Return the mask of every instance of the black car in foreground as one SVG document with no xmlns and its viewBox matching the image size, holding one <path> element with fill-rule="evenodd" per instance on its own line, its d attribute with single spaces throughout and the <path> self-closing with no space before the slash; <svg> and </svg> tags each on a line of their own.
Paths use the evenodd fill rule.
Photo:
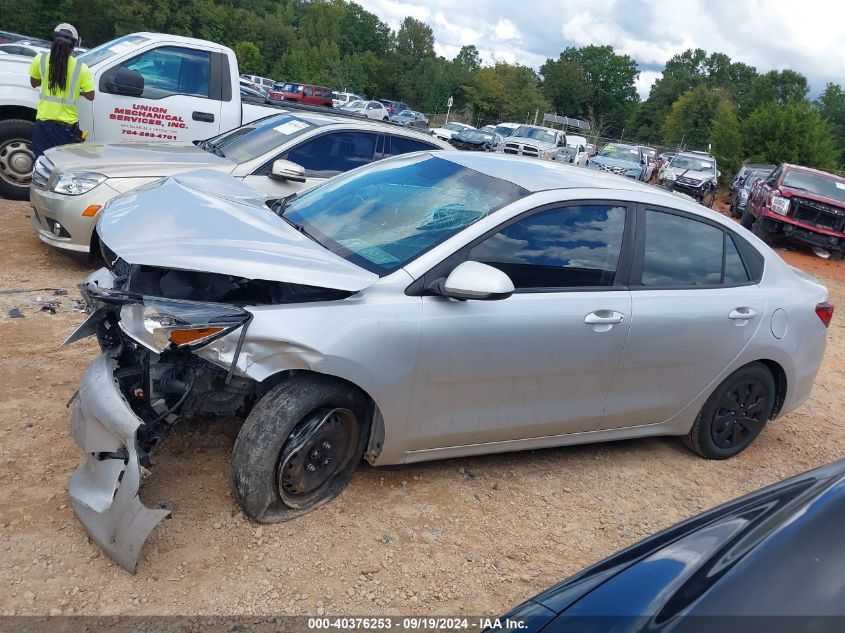
<svg viewBox="0 0 845 633">
<path fill-rule="evenodd" d="M 698 515 L 619 552 L 520 605 L 499 619 L 501 627 L 526 633 L 570 631 L 593 632 L 763 631 L 770 633 L 784 631 L 845 632 L 845 460 L 841 460 L 768 487 Z"/>
</svg>

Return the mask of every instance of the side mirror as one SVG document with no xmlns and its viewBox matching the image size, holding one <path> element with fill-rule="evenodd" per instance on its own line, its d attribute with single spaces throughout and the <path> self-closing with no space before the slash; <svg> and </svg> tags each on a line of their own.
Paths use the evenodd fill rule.
<svg viewBox="0 0 845 633">
<path fill-rule="evenodd" d="M 721 175 L 721 171 L 719 170 L 718 169 L 716 173 L 717 177 L 720 177 Z"/>
<path fill-rule="evenodd" d="M 301 166 L 288 160 L 276 160 L 273 163 L 270 173 L 267 174 L 269 178 L 276 180 L 297 182 L 306 183 L 305 169 Z"/>
<path fill-rule="evenodd" d="M 439 294 L 446 297 L 462 300 L 499 300 L 508 298 L 515 290 L 512 281 L 505 273 L 489 265 L 473 261 L 466 261 L 456 267 L 445 280 L 439 280 L 433 284 L 432 289 Z"/>
<path fill-rule="evenodd" d="M 119 68 L 112 79 L 107 81 L 106 86 L 107 91 L 113 94 L 134 97 L 140 97 L 144 91 L 144 78 L 138 71 L 124 68 Z"/>
</svg>

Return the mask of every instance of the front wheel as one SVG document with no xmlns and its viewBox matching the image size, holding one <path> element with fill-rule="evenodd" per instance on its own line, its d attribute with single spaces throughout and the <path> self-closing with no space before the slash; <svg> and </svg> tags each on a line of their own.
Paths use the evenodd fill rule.
<svg viewBox="0 0 845 633">
<path fill-rule="evenodd" d="M 759 434 L 771 416 L 776 396 L 776 386 L 772 374 L 764 364 L 755 362 L 740 368 L 725 379 L 707 400 L 696 418 L 691 430 L 683 439 L 689 449 L 707 459 L 726 459 L 739 453 L 749 446 Z"/>
<path fill-rule="evenodd" d="M 16 200 L 26 200 L 29 196 L 29 190 L 34 163 L 34 156 L 31 145 L 34 122 L 20 119 L 0 120 L 0 194 L 8 198 Z"/>
<path fill-rule="evenodd" d="M 232 466 L 232 481 L 235 497 L 248 515 L 261 522 L 270 523 L 285 521 L 309 512 L 338 496 L 349 482 L 366 449 L 369 433 L 366 400 L 360 393 L 338 380 L 321 376 L 292 377 L 271 389 L 255 406 L 241 428 L 233 449 Z"/>
<path fill-rule="evenodd" d="M 751 214 L 748 204 L 743 211 L 741 217 L 740 223 L 742 227 L 750 230 L 755 222 L 755 217 Z"/>
</svg>

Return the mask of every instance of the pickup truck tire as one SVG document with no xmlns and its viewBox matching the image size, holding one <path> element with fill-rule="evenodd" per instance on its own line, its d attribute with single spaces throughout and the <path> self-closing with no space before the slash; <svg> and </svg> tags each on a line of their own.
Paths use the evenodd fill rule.
<svg viewBox="0 0 845 633">
<path fill-rule="evenodd" d="M 740 222 L 741 226 L 745 228 L 750 230 L 754 224 L 755 220 L 747 205 L 743 211 Z"/>
<path fill-rule="evenodd" d="M 10 119 L 0 121 L 0 195 L 15 200 L 28 200 L 34 156 L 31 150 L 31 142 L 34 125 L 32 121 L 20 119 Z"/>
<path fill-rule="evenodd" d="M 289 378 L 270 389 L 255 405 L 241 428 L 233 448 L 232 461 L 232 485 L 236 499 L 248 515 L 260 522 L 273 523 L 289 520 L 306 513 L 333 499 L 343 491 L 361 460 L 369 440 L 368 405 L 362 393 L 340 380 L 320 375 L 302 375 Z"/>
</svg>

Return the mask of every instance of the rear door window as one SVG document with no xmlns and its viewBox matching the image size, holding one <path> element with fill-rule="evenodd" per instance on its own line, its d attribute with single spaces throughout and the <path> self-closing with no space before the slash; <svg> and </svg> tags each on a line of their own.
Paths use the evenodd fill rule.
<svg viewBox="0 0 845 633">
<path fill-rule="evenodd" d="M 704 286 L 736 285 L 747 283 L 752 279 L 735 241 L 730 233 L 716 226 L 687 217 L 657 210 L 645 209 L 645 235 L 640 286 L 648 288 L 688 288 Z"/>
<path fill-rule="evenodd" d="M 394 156 L 417 151 L 440 150 L 438 146 L 416 139 L 390 135 L 390 147 L 387 155 Z"/>
</svg>

